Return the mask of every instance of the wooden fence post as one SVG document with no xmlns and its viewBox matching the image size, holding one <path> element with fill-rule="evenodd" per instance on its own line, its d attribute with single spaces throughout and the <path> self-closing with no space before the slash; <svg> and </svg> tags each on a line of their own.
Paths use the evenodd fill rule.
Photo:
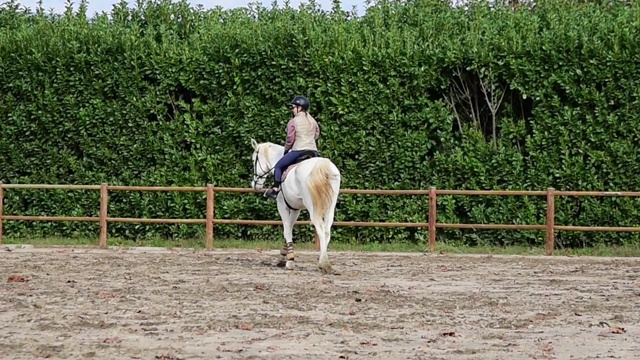
<svg viewBox="0 0 640 360">
<path fill-rule="evenodd" d="M 3 221 L 2 217 L 3 213 L 4 197 L 4 195 L 3 190 L 4 190 L 2 181 L 1 183 L 0 181 L 0 245 L 2 244 L 3 240 Z"/>
<path fill-rule="evenodd" d="M 429 246 L 431 252 L 435 252 L 436 248 L 436 228 L 437 208 L 436 187 L 432 186 L 429 190 L 429 203 L 428 224 Z"/>
<path fill-rule="evenodd" d="M 552 255 L 554 250 L 554 246 L 555 238 L 554 240 L 555 222 L 555 198 L 554 194 L 556 190 L 550 186 L 547 190 L 547 206 L 546 229 L 546 242 L 545 251 L 546 255 Z"/>
<path fill-rule="evenodd" d="M 108 203 L 108 187 L 107 183 L 102 183 L 100 189 L 100 209 L 99 216 L 100 230 L 99 247 L 105 248 L 107 247 L 108 227 L 107 229 Z"/>
<path fill-rule="evenodd" d="M 214 228 L 214 205 L 215 199 L 214 186 L 208 183 L 206 193 L 207 193 L 206 216 L 206 250 L 212 250 L 213 246 Z"/>
</svg>

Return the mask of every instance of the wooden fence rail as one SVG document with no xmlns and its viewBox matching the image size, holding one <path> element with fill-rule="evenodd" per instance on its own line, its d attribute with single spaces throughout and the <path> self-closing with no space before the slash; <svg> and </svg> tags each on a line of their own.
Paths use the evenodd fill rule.
<svg viewBox="0 0 640 360">
<path fill-rule="evenodd" d="M 236 188 L 207 186 L 203 187 L 128 186 L 115 186 L 104 183 L 100 185 L 62 185 L 40 184 L 0 184 L 0 245 L 3 238 L 3 221 L 77 221 L 100 222 L 99 247 L 106 247 L 108 235 L 108 223 L 152 223 L 175 224 L 206 224 L 205 248 L 210 251 L 213 247 L 215 224 L 258 225 L 282 225 L 282 221 L 262 220 L 215 219 L 215 193 L 220 192 L 251 193 L 256 191 L 251 188 Z M 493 229 L 538 230 L 546 231 L 546 240 L 545 251 L 546 255 L 553 255 L 555 231 L 601 231 L 624 232 L 640 232 L 640 227 L 602 227 L 564 226 L 555 224 L 555 196 L 593 196 L 600 197 L 607 196 L 640 197 L 640 192 L 568 191 L 557 191 L 551 187 L 544 191 L 480 190 L 439 190 L 432 187 L 428 190 L 371 190 L 341 189 L 341 194 L 402 195 L 417 195 L 428 196 L 429 200 L 428 212 L 426 216 L 427 221 L 418 223 L 368 222 L 355 222 L 336 221 L 333 225 L 340 226 L 384 227 L 415 227 L 428 229 L 430 251 L 436 251 L 436 233 L 438 228 L 461 229 Z M 454 224 L 437 222 L 437 195 L 517 196 L 546 196 L 547 202 L 546 224 L 537 225 L 507 224 Z M 108 191 L 177 191 L 206 192 L 206 219 L 121 218 L 108 216 Z M 100 211 L 98 217 L 29 216 L 3 214 L 4 189 L 47 189 L 70 190 L 100 190 Z M 304 224 L 309 225 L 310 221 L 296 221 L 297 225 Z M 316 237 L 316 249 L 318 245 Z"/>
</svg>

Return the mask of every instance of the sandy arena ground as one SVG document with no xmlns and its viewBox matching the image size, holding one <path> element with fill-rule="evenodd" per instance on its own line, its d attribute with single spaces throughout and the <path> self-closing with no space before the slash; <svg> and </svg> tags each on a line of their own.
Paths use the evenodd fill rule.
<svg viewBox="0 0 640 360">
<path fill-rule="evenodd" d="M 640 259 L 616 259 L 384 254 L 330 253 L 336 275 L 322 275 L 317 268 L 317 253 L 298 253 L 294 272 L 275 267 L 277 251 L 237 251 L 191 252 L 153 251 L 5 249 L 0 249 L 0 359 L 328 359 L 640 359 Z"/>
</svg>

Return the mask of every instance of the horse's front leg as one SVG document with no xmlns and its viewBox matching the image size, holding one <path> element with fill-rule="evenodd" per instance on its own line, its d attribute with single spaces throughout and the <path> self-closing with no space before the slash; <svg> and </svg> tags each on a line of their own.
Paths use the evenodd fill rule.
<svg viewBox="0 0 640 360">
<path fill-rule="evenodd" d="M 278 201 L 278 208 L 283 224 L 283 230 L 285 241 L 284 247 L 280 252 L 282 257 L 277 266 L 284 266 L 291 271 L 294 267 L 295 255 L 294 256 L 293 234 L 292 236 L 293 227 L 300 213 L 300 210 L 293 210 L 289 209 L 280 198 Z"/>
</svg>

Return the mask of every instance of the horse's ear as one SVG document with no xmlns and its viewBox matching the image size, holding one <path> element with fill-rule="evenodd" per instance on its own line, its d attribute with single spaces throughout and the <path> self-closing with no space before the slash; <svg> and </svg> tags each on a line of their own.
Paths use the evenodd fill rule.
<svg viewBox="0 0 640 360">
<path fill-rule="evenodd" d="M 255 151 L 257 149 L 258 145 L 255 139 L 252 138 L 251 140 L 251 144 Z"/>
</svg>

